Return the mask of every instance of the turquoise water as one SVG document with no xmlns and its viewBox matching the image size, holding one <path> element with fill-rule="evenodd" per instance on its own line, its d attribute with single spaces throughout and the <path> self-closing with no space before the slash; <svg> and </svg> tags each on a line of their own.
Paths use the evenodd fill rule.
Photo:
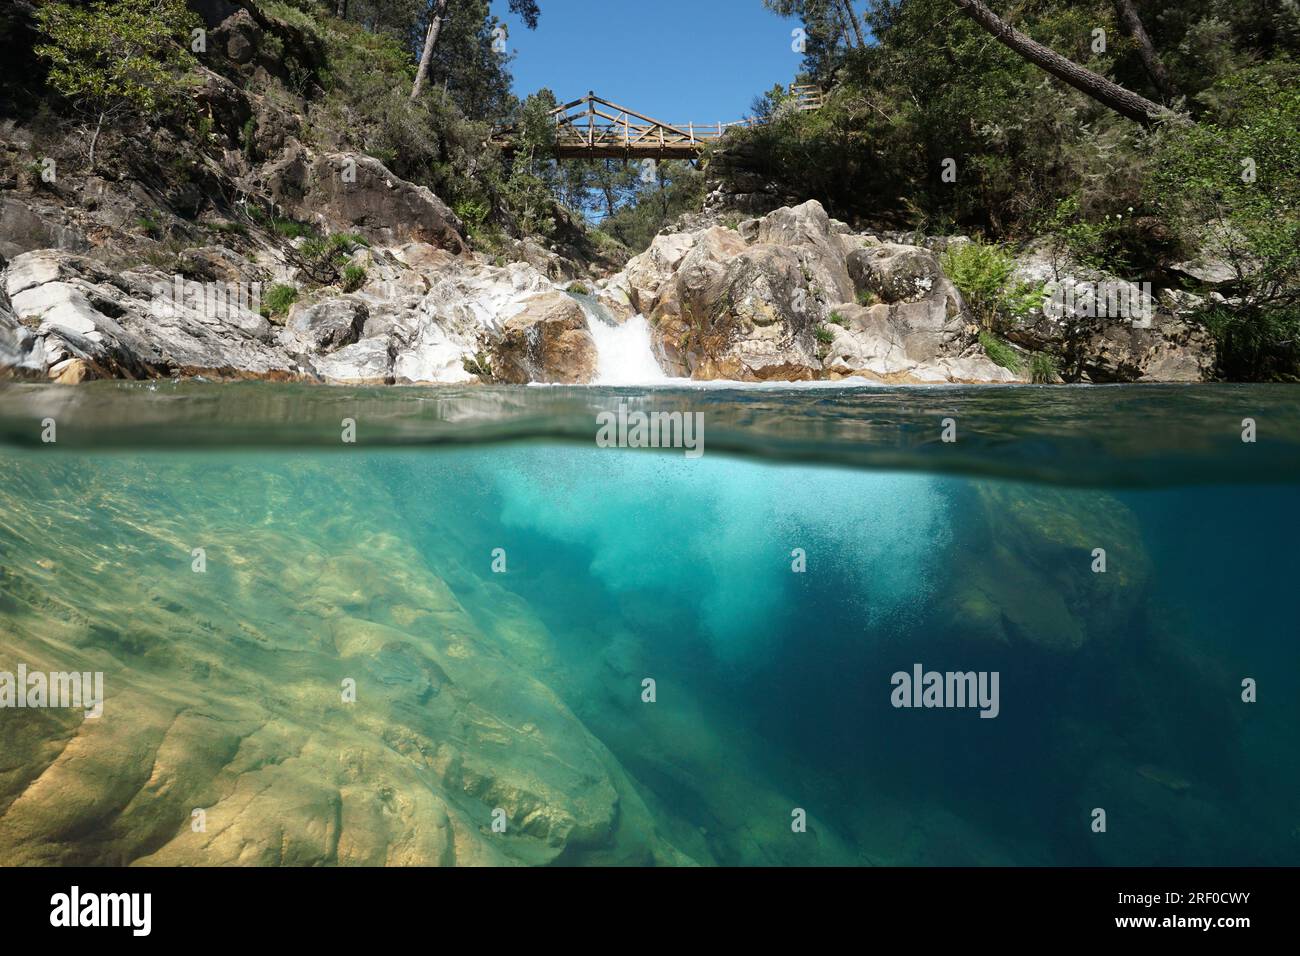
<svg viewBox="0 0 1300 956">
<path fill-rule="evenodd" d="M 97 720 L 70 709 L 0 709 L 0 861 L 29 863 L 929 865 L 1244 865 L 1300 863 L 1300 666 L 1294 608 L 1300 429 L 1297 389 L 1250 386 L 960 389 L 331 389 L 153 384 L 62 389 L 8 386 L 0 403 L 0 669 L 103 671 L 107 699 Z M 595 414 L 618 406 L 703 413 L 705 453 L 597 447 Z M 999 675 L 995 718 L 974 707 L 895 707 L 893 677 L 922 669 Z M 1258 440 L 1242 442 L 1242 418 L 1255 419 Z M 356 444 L 342 442 L 342 419 L 356 422 Z M 943 418 L 955 421 L 957 442 L 941 441 Z M 41 442 L 44 419 L 54 419 L 58 441 Z"/>
</svg>

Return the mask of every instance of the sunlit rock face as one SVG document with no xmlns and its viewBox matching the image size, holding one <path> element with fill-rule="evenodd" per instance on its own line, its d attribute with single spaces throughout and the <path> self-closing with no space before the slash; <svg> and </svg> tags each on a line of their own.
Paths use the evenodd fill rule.
<svg viewBox="0 0 1300 956">
<path fill-rule="evenodd" d="M 529 382 L 572 384 L 588 384 L 595 378 L 597 362 L 596 346 L 587 325 L 587 319 L 578 302 L 561 292 L 546 292 L 522 300 L 517 311 L 505 320 L 501 338 L 492 348 L 494 378 L 510 384 L 525 384 Z"/>
<path fill-rule="evenodd" d="M 829 218 L 819 203 L 813 201 L 777 209 L 760 219 L 743 222 L 736 231 L 714 225 L 689 233 L 664 233 L 604 286 L 603 294 L 615 311 L 625 304 L 647 315 L 654 325 L 657 350 L 670 374 L 707 380 L 786 381 L 857 377 L 895 383 L 1014 382 L 1016 376 L 992 363 L 980 348 L 959 291 L 944 275 L 934 254 L 921 247 L 883 244 L 871 237 L 857 236 Z M 870 311 L 860 304 L 868 296 L 880 304 Z"/>
</svg>

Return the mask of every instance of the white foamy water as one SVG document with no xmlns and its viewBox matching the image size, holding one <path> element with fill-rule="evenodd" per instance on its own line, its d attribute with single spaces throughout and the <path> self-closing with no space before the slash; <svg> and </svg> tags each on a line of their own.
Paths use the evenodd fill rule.
<svg viewBox="0 0 1300 956">
<path fill-rule="evenodd" d="M 654 354 L 649 323 L 643 316 L 635 315 L 619 325 L 603 313 L 603 309 L 587 296 L 574 295 L 583 309 L 597 352 L 597 371 L 594 385 L 638 385 L 667 383 L 669 379 L 657 362 Z"/>
</svg>

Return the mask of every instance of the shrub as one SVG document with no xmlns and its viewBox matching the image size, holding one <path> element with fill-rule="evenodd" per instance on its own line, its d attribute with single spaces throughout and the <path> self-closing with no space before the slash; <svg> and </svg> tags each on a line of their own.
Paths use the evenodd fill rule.
<svg viewBox="0 0 1300 956">
<path fill-rule="evenodd" d="M 1043 300 L 1043 287 L 1013 279 L 1015 259 L 999 245 L 976 241 L 952 246 L 942 255 L 943 270 L 962 293 L 971 312 L 985 329 L 996 329 L 1004 319 L 1022 318 Z"/>
<path fill-rule="evenodd" d="M 272 285 L 262 297 L 261 313 L 264 317 L 269 318 L 286 313 L 292 304 L 297 301 L 299 294 L 295 286 L 277 283 Z"/>
<path fill-rule="evenodd" d="M 824 326 L 818 326 L 814 332 L 815 337 L 818 342 L 823 345 L 828 345 L 832 343 L 834 339 L 834 333 L 829 329 Z"/>
<path fill-rule="evenodd" d="M 183 74 L 195 64 L 188 52 L 189 30 L 200 23 L 182 0 L 94 0 L 86 5 L 53 1 L 37 8 L 35 15 L 39 29 L 49 40 L 35 47 L 35 53 L 50 63 L 48 82 L 88 120 L 88 161 L 93 169 L 98 136 L 106 123 L 129 116 L 149 117 L 180 102 L 185 89 Z"/>
<path fill-rule="evenodd" d="M 1051 356 L 1045 353 L 1037 352 L 1030 357 L 1029 364 L 1029 369 L 1031 381 L 1036 384 L 1042 384 L 1054 382 L 1059 374 L 1059 370 L 1056 360 Z"/>
<path fill-rule="evenodd" d="M 243 236 L 247 235 L 247 227 L 242 223 L 235 221 L 216 221 L 207 224 L 207 228 L 211 231 L 223 235 L 234 235 Z"/>
<path fill-rule="evenodd" d="M 316 231 L 312 226 L 291 220 L 275 217 L 271 217 L 269 221 L 270 228 L 277 234 L 285 238 L 292 239 L 306 237 L 310 239 L 316 238 Z"/>
<path fill-rule="evenodd" d="M 1202 320 L 1218 341 L 1221 369 L 1234 378 L 1293 378 L 1300 375 L 1300 215 L 1300 179 L 1295 170 L 1300 151 L 1300 68 L 1293 66 L 1241 70 L 1210 91 L 1227 106 L 1219 120 L 1164 130 L 1158 144 L 1158 165 L 1153 187 L 1157 200 L 1178 232 L 1185 254 L 1219 260 L 1236 272 L 1232 310 L 1209 306 Z"/>
<path fill-rule="evenodd" d="M 485 381 L 492 381 L 493 375 L 490 357 L 485 351 L 478 351 L 472 356 L 466 356 L 463 360 L 463 367 L 469 374 L 477 376 Z"/>
<path fill-rule="evenodd" d="M 353 264 L 348 266 L 344 269 L 341 281 L 341 287 L 344 292 L 352 292 L 360 288 L 365 282 L 367 275 L 367 271 L 365 267 Z"/>
<path fill-rule="evenodd" d="M 368 246 L 367 241 L 359 235 L 348 233 L 337 233 L 324 237 L 312 235 L 298 243 L 296 250 L 286 251 L 287 256 L 314 282 L 325 285 L 343 281 L 346 276 L 349 257 L 355 250 Z M 358 267 L 364 282 L 365 269 Z"/>
<path fill-rule="evenodd" d="M 161 236 L 162 230 L 160 223 L 149 214 L 145 214 L 137 218 L 136 223 L 139 228 L 147 235 L 151 238 L 157 239 Z"/>
<path fill-rule="evenodd" d="M 1017 374 L 1022 370 L 1023 364 L 1020 356 L 1011 346 L 989 331 L 982 331 L 979 336 L 979 343 L 992 362 Z"/>
</svg>

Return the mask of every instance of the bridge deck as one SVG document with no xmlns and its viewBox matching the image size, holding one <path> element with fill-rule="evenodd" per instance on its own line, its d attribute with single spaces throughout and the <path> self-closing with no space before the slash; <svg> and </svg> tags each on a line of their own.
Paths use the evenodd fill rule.
<svg viewBox="0 0 1300 956">
<path fill-rule="evenodd" d="M 556 157 L 560 159 L 695 159 L 705 146 L 724 137 L 730 129 L 755 127 L 757 120 L 749 119 L 736 122 L 699 125 L 693 123 L 671 124 L 653 119 L 598 97 L 594 93 L 556 108 L 550 114 L 556 126 Z M 816 87 L 795 85 L 790 88 L 790 95 L 796 97 L 801 110 L 813 110 L 822 106 L 822 94 Z M 507 129 L 495 135 L 491 141 L 507 152 L 513 152 L 517 130 Z"/>
</svg>

